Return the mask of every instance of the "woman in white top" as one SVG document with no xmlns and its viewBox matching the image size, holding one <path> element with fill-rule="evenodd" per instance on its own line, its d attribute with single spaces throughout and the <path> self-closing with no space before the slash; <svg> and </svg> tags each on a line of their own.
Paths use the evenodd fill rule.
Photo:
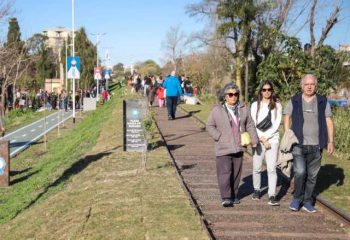
<svg viewBox="0 0 350 240">
<path fill-rule="evenodd" d="M 277 176 L 276 169 L 276 165 L 278 153 L 279 141 L 279 128 L 282 117 L 282 106 L 277 100 L 276 95 L 274 92 L 272 83 L 269 81 L 264 81 L 261 85 L 258 94 L 258 100 L 254 102 L 251 107 L 251 114 L 254 121 L 259 139 L 259 143 L 255 149 L 253 149 L 253 178 L 254 192 L 252 198 L 254 200 L 259 200 L 261 196 L 261 174 L 263 159 L 265 158 L 267 167 L 268 181 L 268 187 L 269 205 L 275 206 L 280 205 L 275 197 L 276 195 Z"/>
</svg>

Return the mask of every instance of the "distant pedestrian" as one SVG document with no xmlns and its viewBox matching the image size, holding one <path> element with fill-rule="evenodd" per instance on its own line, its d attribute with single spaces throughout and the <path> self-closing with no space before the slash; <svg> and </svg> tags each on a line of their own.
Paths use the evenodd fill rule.
<svg viewBox="0 0 350 240">
<path fill-rule="evenodd" d="M 158 85 L 156 92 L 156 93 L 158 100 L 159 106 L 161 109 L 164 105 L 165 94 L 165 90 L 162 85 Z"/>
<path fill-rule="evenodd" d="M 60 108 L 65 110 L 67 113 L 68 107 L 68 96 L 66 90 L 62 90 L 61 92 L 60 99 L 61 104 Z"/>
<path fill-rule="evenodd" d="M 165 80 L 163 84 L 164 89 L 165 87 L 166 93 L 166 102 L 168 114 L 168 119 L 170 120 L 174 120 L 176 115 L 176 110 L 179 96 L 183 96 L 181 85 L 178 79 L 175 75 L 175 71 L 172 71 L 170 75 Z"/>
<path fill-rule="evenodd" d="M 276 206 L 279 204 L 276 198 L 276 194 L 277 176 L 276 167 L 279 143 L 279 128 L 282 117 L 282 106 L 277 100 L 271 81 L 264 81 L 259 89 L 257 101 L 253 102 L 251 106 L 251 112 L 252 118 L 255 124 L 259 140 L 257 147 L 253 152 L 253 180 L 254 192 L 252 198 L 254 200 L 259 200 L 261 196 L 261 176 L 263 160 L 265 159 L 267 168 L 269 205 Z"/>
<path fill-rule="evenodd" d="M 103 87 L 101 95 L 102 97 L 102 102 L 103 104 L 107 102 L 108 100 L 108 94 L 107 90 Z"/>
<path fill-rule="evenodd" d="M 289 208 L 294 211 L 298 211 L 302 205 L 302 209 L 310 213 L 317 212 L 313 205 L 313 201 L 312 197 L 318 174 L 321 165 L 322 151 L 325 148 L 330 155 L 334 152 L 334 128 L 330 106 L 325 97 L 316 93 L 317 81 L 317 77 L 311 74 L 306 74 L 301 80 L 302 93 L 294 95 L 288 103 L 284 112 L 285 113 L 284 126 L 286 130 L 291 128 L 300 143 L 294 146 L 292 150 L 293 157 L 294 189 L 293 199 L 290 204 Z M 290 127 L 290 120 L 292 123 Z"/>
<path fill-rule="evenodd" d="M 222 205 L 225 207 L 233 206 L 233 204 L 239 204 L 240 200 L 238 196 L 238 189 L 240 182 L 242 170 L 243 152 L 243 148 L 241 145 L 241 134 L 244 132 L 248 132 L 251 138 L 252 143 L 252 147 L 257 147 L 258 139 L 255 127 L 248 107 L 244 104 L 239 102 L 240 89 L 234 83 L 228 83 L 221 91 L 220 98 L 223 102 L 214 106 L 208 118 L 206 127 L 208 132 L 215 141 L 216 168 L 219 187 L 222 200 Z"/>
</svg>

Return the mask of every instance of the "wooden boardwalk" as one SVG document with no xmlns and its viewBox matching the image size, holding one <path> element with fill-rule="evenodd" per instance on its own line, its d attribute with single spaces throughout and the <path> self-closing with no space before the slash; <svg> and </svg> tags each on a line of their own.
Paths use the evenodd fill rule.
<svg viewBox="0 0 350 240">
<path fill-rule="evenodd" d="M 213 234 L 213 239 L 280 239 L 350 239 L 350 235 L 345 230 L 339 222 L 329 216 L 320 208 L 317 213 L 311 214 L 303 211 L 295 212 L 289 211 L 289 204 L 292 196 L 287 192 L 285 187 L 281 187 L 281 181 L 278 182 L 278 190 L 281 205 L 272 207 L 268 203 L 266 170 L 262 175 L 263 195 L 260 201 L 252 201 L 251 196 L 253 191 L 252 180 L 252 160 L 247 154 L 244 161 L 239 196 L 242 203 L 231 208 L 222 208 L 219 191 L 217 183 L 214 150 L 214 142 L 207 133 L 191 115 L 178 109 L 176 120 L 168 120 L 166 108 L 153 107 L 158 126 L 164 138 L 169 150 L 180 170 L 181 175 L 184 181 L 201 212 L 207 224 L 209 232 Z"/>
</svg>

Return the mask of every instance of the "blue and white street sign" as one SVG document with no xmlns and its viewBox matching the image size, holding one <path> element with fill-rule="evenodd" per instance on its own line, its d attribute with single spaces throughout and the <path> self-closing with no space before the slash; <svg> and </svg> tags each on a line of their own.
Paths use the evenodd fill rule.
<svg viewBox="0 0 350 240">
<path fill-rule="evenodd" d="M 111 78 L 111 70 L 109 69 L 104 69 L 104 78 L 108 80 L 109 79 Z"/>
<path fill-rule="evenodd" d="M 80 79 L 80 57 L 74 56 L 76 57 L 69 56 L 67 59 L 67 68 L 68 66 L 67 77 L 70 79 Z"/>
</svg>

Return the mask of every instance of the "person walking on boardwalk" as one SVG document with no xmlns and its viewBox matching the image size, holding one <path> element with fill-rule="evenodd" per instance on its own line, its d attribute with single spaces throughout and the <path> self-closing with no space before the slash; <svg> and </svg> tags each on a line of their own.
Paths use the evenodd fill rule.
<svg viewBox="0 0 350 240">
<path fill-rule="evenodd" d="M 259 200 L 261 196 L 261 175 L 263 159 L 265 158 L 268 176 L 268 187 L 269 205 L 276 206 L 279 204 L 275 197 L 276 195 L 277 176 L 276 169 L 276 165 L 278 153 L 279 141 L 279 128 L 282 118 L 282 106 L 277 100 L 271 81 L 264 81 L 261 86 L 258 92 L 258 97 L 257 101 L 253 102 L 251 106 L 251 115 L 256 127 L 259 140 L 259 142 L 253 153 L 253 180 L 254 192 L 252 196 L 252 200 Z"/>
<path fill-rule="evenodd" d="M 183 96 L 181 85 L 178 79 L 175 75 L 175 71 L 172 71 L 170 75 L 165 80 L 163 84 L 164 89 L 165 87 L 166 93 L 166 102 L 168 114 L 168 119 L 170 120 L 174 120 L 176 115 L 176 111 L 178 99 L 179 96 Z"/>
<path fill-rule="evenodd" d="M 222 200 L 222 205 L 225 207 L 233 206 L 233 204 L 239 204 L 238 191 L 242 170 L 243 152 L 243 148 L 241 145 L 241 133 L 248 131 L 251 138 L 253 147 L 257 147 L 258 139 L 255 127 L 248 107 L 239 102 L 239 98 L 240 90 L 234 83 L 229 83 L 221 90 L 220 99 L 222 103 L 213 106 L 213 108 L 209 115 L 206 127 L 209 134 L 215 141 L 216 166 L 218 182 L 219 187 Z"/>
<path fill-rule="evenodd" d="M 312 203 L 313 202 L 312 195 L 316 182 L 318 173 L 320 169 L 322 154 L 322 149 L 326 148 L 328 153 L 331 154 L 334 152 L 334 126 L 331 117 L 332 115 L 330 107 L 325 97 L 316 93 L 317 81 L 317 77 L 311 74 L 306 74 L 301 80 L 302 93 L 294 95 L 288 103 L 284 111 L 285 116 L 284 121 L 285 130 L 290 129 L 290 121 L 292 121 L 291 128 L 300 143 L 295 145 L 292 150 L 293 157 L 294 189 L 293 199 L 290 204 L 289 208 L 294 211 L 298 211 L 302 205 L 302 209 L 310 213 L 317 212 Z"/>
</svg>

